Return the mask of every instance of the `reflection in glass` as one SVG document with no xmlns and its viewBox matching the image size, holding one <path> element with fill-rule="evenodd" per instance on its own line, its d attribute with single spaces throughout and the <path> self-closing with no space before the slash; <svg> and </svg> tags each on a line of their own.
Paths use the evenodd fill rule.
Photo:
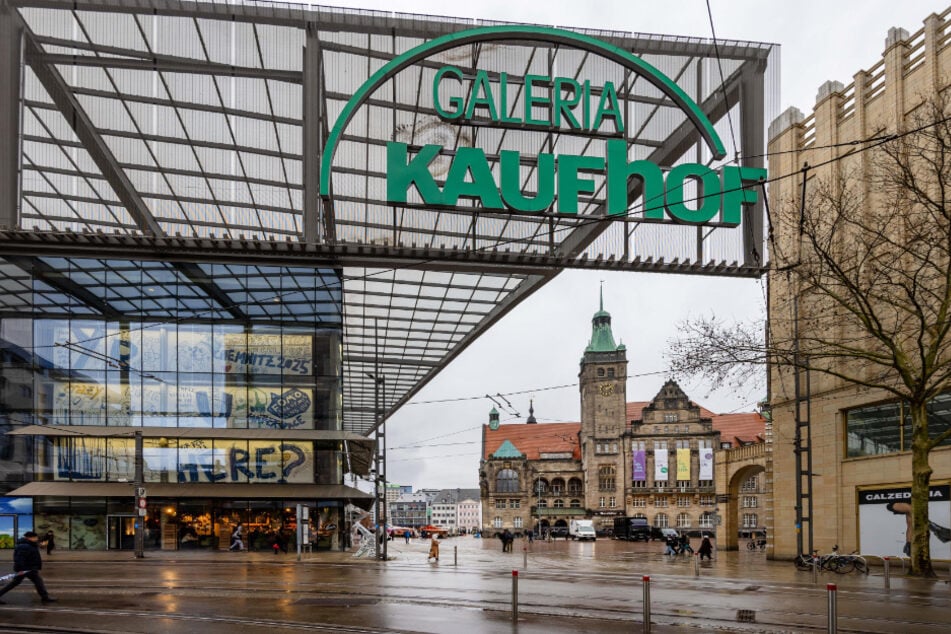
<svg viewBox="0 0 951 634">
<path fill-rule="evenodd" d="M 106 479 L 107 468 L 106 461 L 106 439 L 93 437 L 58 437 L 53 439 L 53 475 L 55 480 L 103 481 Z"/>
<path fill-rule="evenodd" d="M 145 482 L 177 482 L 177 439 L 163 437 L 161 438 L 144 438 L 143 443 L 143 473 Z"/>
<path fill-rule="evenodd" d="M 107 453 L 106 466 L 106 479 L 110 481 L 121 481 L 134 482 L 135 476 L 135 438 L 108 438 L 106 448 Z"/>
</svg>

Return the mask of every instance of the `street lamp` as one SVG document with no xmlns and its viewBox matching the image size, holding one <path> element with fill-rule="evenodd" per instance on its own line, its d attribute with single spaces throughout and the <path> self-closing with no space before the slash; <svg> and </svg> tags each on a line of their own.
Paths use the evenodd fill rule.
<svg viewBox="0 0 951 634">
<path fill-rule="evenodd" d="M 537 496 L 536 501 L 536 510 L 538 517 L 538 538 L 543 538 L 541 525 L 542 517 L 540 502 L 541 500 L 542 486 L 540 474 L 536 473 L 536 482 L 535 484 Z"/>
</svg>

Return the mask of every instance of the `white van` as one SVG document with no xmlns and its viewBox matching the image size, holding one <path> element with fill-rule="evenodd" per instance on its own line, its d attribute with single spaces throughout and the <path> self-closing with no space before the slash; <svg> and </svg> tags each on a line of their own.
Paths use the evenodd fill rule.
<svg viewBox="0 0 951 634">
<path fill-rule="evenodd" d="M 572 539 L 583 540 L 596 540 L 596 533 L 592 520 L 584 519 L 579 520 L 570 520 L 569 525 L 569 535 Z"/>
</svg>

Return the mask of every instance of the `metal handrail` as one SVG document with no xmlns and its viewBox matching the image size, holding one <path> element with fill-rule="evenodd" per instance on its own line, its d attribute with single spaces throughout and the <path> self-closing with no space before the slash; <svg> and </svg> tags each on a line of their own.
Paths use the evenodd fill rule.
<svg viewBox="0 0 951 634">
<path fill-rule="evenodd" d="M 869 558 L 876 558 L 882 561 L 883 566 L 885 560 L 891 561 L 900 560 L 902 565 L 902 572 L 904 572 L 906 567 L 906 561 L 910 561 L 910 557 L 902 555 L 890 555 L 868 554 L 861 554 L 860 556 L 865 562 Z M 866 571 L 868 575 L 868 568 L 866 565 Z"/>
</svg>

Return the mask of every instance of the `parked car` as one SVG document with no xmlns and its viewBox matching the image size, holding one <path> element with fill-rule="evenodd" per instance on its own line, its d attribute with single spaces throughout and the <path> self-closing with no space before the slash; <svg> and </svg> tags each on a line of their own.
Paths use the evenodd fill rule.
<svg viewBox="0 0 951 634">
<path fill-rule="evenodd" d="M 597 536 L 592 520 L 588 519 L 572 519 L 569 523 L 568 532 L 572 539 L 581 540 L 596 540 Z"/>
<path fill-rule="evenodd" d="M 618 517 L 614 521 L 614 525 L 613 534 L 616 539 L 637 541 L 642 540 L 647 541 L 652 538 L 652 530 L 645 518 Z"/>
<path fill-rule="evenodd" d="M 567 539 L 569 533 L 567 527 L 554 527 L 550 529 L 550 534 L 553 539 L 564 538 L 562 539 Z"/>
</svg>

